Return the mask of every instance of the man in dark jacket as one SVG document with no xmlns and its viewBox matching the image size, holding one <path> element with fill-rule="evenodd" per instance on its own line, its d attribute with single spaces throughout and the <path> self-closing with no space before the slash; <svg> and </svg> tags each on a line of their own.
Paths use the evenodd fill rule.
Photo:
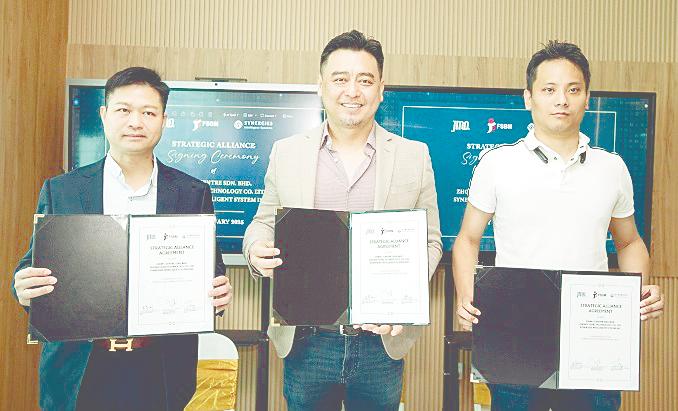
<svg viewBox="0 0 678 411">
<path fill-rule="evenodd" d="M 164 165 L 153 156 L 153 149 L 160 140 L 166 117 L 165 109 L 170 89 L 152 69 L 132 67 L 116 73 L 107 81 L 105 89 L 105 105 L 99 110 L 110 149 L 105 158 L 95 163 L 45 181 L 41 191 L 36 212 L 42 214 L 179 214 L 214 213 L 209 185 L 182 172 Z M 45 410 L 183 410 L 195 391 L 198 335 L 169 336 L 134 339 L 132 351 L 114 349 L 117 343 L 107 340 L 43 343 L 39 367 L 40 407 Z M 31 299 L 50 293 L 60 285 L 47 267 L 31 267 L 32 245 L 16 269 L 12 289 L 19 303 L 28 309 Z M 210 296 L 214 297 L 213 304 L 219 312 L 231 302 L 231 287 L 218 249 L 214 281 Z"/>
</svg>

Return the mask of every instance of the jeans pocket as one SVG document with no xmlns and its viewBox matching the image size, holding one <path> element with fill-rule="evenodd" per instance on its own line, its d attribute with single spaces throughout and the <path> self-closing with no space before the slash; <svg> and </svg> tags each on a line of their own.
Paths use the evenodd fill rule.
<svg viewBox="0 0 678 411">
<path fill-rule="evenodd" d="M 488 384 L 491 394 L 491 407 L 492 411 L 527 411 L 529 407 L 531 396 L 530 388 L 526 386 L 505 384 Z"/>
<path fill-rule="evenodd" d="M 621 405 L 621 392 L 617 391 L 593 391 L 593 397 L 594 409 L 597 411 L 618 411 Z"/>
</svg>

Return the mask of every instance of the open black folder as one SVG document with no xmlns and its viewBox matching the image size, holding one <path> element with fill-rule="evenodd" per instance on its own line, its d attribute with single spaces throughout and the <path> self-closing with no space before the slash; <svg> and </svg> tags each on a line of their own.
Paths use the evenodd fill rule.
<svg viewBox="0 0 678 411">
<path fill-rule="evenodd" d="M 639 390 L 639 317 L 638 308 L 641 281 L 640 274 L 605 272 L 585 272 L 496 267 L 482 267 L 477 270 L 474 289 L 474 304 L 481 312 L 478 324 L 473 324 L 472 376 L 475 380 L 497 384 L 514 384 L 545 388 Z"/>
<path fill-rule="evenodd" d="M 288 209 L 282 208 L 276 213 L 275 246 L 280 249 L 283 265 L 275 269 L 274 280 L 272 288 L 272 310 L 273 320 L 283 325 L 313 325 L 348 324 L 349 292 L 349 244 L 348 213 L 322 210 L 300 209 Z"/>
<path fill-rule="evenodd" d="M 314 209 L 282 208 L 276 212 L 275 247 L 280 249 L 283 264 L 275 269 L 271 290 L 272 325 L 342 325 L 361 323 L 425 325 L 429 323 L 429 303 L 426 211 L 421 209 L 377 211 L 355 213 Z"/>
<path fill-rule="evenodd" d="M 73 340 L 125 335 L 127 328 L 127 267 L 128 257 L 126 224 L 122 225 L 114 217 L 98 215 L 36 217 L 33 246 L 33 267 L 49 267 L 58 282 L 51 294 L 31 300 L 30 315 L 31 335 L 43 341 Z"/>
<path fill-rule="evenodd" d="M 195 330 L 188 330 L 184 324 L 169 324 L 163 330 L 164 324 L 149 328 L 149 333 L 134 333 L 129 331 L 130 315 L 140 316 L 151 313 L 152 307 L 144 305 L 143 299 L 138 303 L 142 306 L 135 313 L 129 314 L 130 290 L 129 266 L 130 238 L 128 232 L 130 219 L 155 218 L 164 225 L 171 216 L 47 215 L 36 215 L 34 223 L 33 250 L 33 267 L 47 267 L 57 279 L 53 292 L 32 300 L 29 315 L 29 330 L 31 337 L 43 341 L 57 341 L 80 340 L 155 334 L 209 331 L 213 330 L 213 320 L 204 314 L 198 314 L 202 320 Z M 205 241 L 212 257 L 208 272 L 201 274 L 206 279 L 196 279 L 199 288 L 212 281 L 214 265 L 214 233 L 206 235 Z M 202 229 L 200 225 L 213 220 L 213 216 L 199 215 L 184 215 L 176 217 L 191 219 L 195 236 Z M 152 227 L 138 232 L 138 238 L 143 232 L 146 238 L 137 241 L 149 240 L 157 243 L 163 239 L 149 233 L 158 231 L 159 227 Z M 201 302 L 197 305 L 188 302 L 184 305 L 190 310 L 198 312 L 208 309 L 213 313 L 209 301 Z M 163 270 L 162 262 L 153 266 L 156 272 L 143 271 L 140 276 L 154 275 Z M 171 240 L 173 230 L 168 226 L 163 232 L 167 234 L 165 240 Z M 176 275 L 167 281 L 182 281 Z"/>
</svg>

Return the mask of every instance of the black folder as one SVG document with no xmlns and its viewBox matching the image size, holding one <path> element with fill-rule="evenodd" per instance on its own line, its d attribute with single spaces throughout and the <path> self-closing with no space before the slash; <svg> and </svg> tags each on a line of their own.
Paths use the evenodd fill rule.
<svg viewBox="0 0 678 411">
<path fill-rule="evenodd" d="M 472 378 L 478 381 L 496 384 L 513 384 L 555 389 L 559 388 L 561 320 L 561 287 L 563 274 L 617 276 L 621 275 L 636 276 L 640 288 L 640 273 L 568 271 L 497 267 L 479 267 L 475 277 L 473 305 L 481 311 L 478 324 L 473 324 L 472 363 Z"/>
<path fill-rule="evenodd" d="M 426 239 L 426 211 L 421 209 L 405 210 L 386 210 L 362 212 L 350 212 L 294 208 L 280 208 L 275 215 L 275 245 L 281 252 L 282 265 L 275 269 L 271 289 L 271 325 L 331 326 L 352 324 L 356 321 L 371 323 L 412 324 L 429 324 L 428 295 L 417 300 L 417 295 L 411 299 L 420 303 L 414 315 L 410 312 L 400 316 L 400 312 L 365 314 L 363 306 L 353 306 L 357 299 L 366 304 L 379 298 L 368 294 L 361 288 L 363 271 L 352 263 L 364 262 L 362 253 L 366 250 L 363 240 L 369 236 L 372 242 L 387 241 L 389 236 L 399 232 L 398 219 L 388 220 L 389 216 L 411 218 L 408 222 L 417 221 L 418 233 L 417 241 L 410 242 L 417 248 L 418 253 L 413 260 L 419 263 L 415 272 L 408 271 L 415 278 L 415 292 L 428 291 L 428 264 Z M 392 295 L 404 288 L 396 282 L 390 282 L 385 278 L 391 273 L 385 270 L 381 285 L 385 294 Z M 366 220 L 381 221 L 376 223 L 381 229 L 367 228 Z M 375 238 L 385 233 L 386 237 L 381 240 Z M 420 241 L 422 232 L 425 240 Z M 402 232 L 413 232 L 408 229 Z M 387 302 L 394 305 L 398 302 Z"/>
<path fill-rule="evenodd" d="M 48 342 L 85 340 L 126 337 L 130 336 L 128 319 L 129 293 L 129 221 L 135 218 L 172 217 L 172 215 L 133 216 L 123 215 L 36 215 L 34 220 L 33 251 L 32 267 L 48 267 L 57 280 L 54 290 L 50 293 L 32 300 L 29 313 L 29 333 L 31 338 Z M 204 218 L 204 215 L 179 215 L 183 218 Z M 166 333 L 182 333 L 171 330 Z"/>
<path fill-rule="evenodd" d="M 473 325 L 473 352 L 472 356 L 473 372 L 476 378 L 491 383 L 507 383 L 540 387 L 553 376 L 558 366 L 558 344 L 560 329 L 560 298 L 559 273 L 555 271 L 535 270 L 495 267 L 483 267 L 477 271 L 474 290 L 474 304 L 482 313 L 477 324 Z"/>
<path fill-rule="evenodd" d="M 128 255 L 127 218 L 121 221 L 114 216 L 98 215 L 45 215 L 35 217 L 33 249 L 33 267 L 49 267 L 58 282 L 52 293 L 32 300 L 29 318 L 32 336 L 43 341 L 77 340 L 125 336 L 127 329 L 127 273 Z"/>
<path fill-rule="evenodd" d="M 281 251 L 282 265 L 276 268 L 272 289 L 272 315 L 274 322 L 284 325 L 327 325 L 348 323 L 349 295 L 349 244 L 348 213 L 324 210 L 282 208 L 276 213 L 275 246 Z"/>
</svg>

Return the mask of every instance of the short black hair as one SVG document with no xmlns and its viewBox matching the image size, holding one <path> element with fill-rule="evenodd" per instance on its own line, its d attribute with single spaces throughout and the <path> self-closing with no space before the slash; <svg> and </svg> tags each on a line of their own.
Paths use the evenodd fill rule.
<svg viewBox="0 0 678 411">
<path fill-rule="evenodd" d="M 535 53 L 532 57 L 527 67 L 526 74 L 527 90 L 532 91 L 532 87 L 537 75 L 537 69 L 540 64 L 546 61 L 562 59 L 567 60 L 576 66 L 582 71 L 585 81 L 585 87 L 588 92 L 591 75 L 589 67 L 589 62 L 578 46 L 574 44 L 555 40 L 550 40 L 547 44 L 543 45 L 543 48 Z"/>
<path fill-rule="evenodd" d="M 129 67 L 116 73 L 107 80 L 105 87 L 105 105 L 107 106 L 111 94 L 118 88 L 131 85 L 148 85 L 158 92 L 161 98 L 163 112 L 165 111 L 170 89 L 162 80 L 158 73 L 151 69 L 143 67 Z"/>
<path fill-rule="evenodd" d="M 339 49 L 347 49 L 357 51 L 365 51 L 372 55 L 377 61 L 380 78 L 383 73 L 384 56 L 380 42 L 372 38 L 368 38 L 362 33 L 354 29 L 354 30 L 340 34 L 329 41 L 322 52 L 320 62 L 320 68 L 321 72 L 330 54 Z"/>
</svg>

